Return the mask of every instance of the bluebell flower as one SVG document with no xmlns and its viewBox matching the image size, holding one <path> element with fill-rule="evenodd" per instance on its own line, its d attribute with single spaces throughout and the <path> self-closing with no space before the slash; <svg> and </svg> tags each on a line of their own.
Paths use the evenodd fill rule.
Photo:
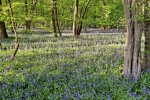
<svg viewBox="0 0 150 100">
<path fill-rule="evenodd" d="M 67 94 L 61 98 L 63 99 L 61 100 L 70 100 L 70 98 L 68 94 Z"/>
<path fill-rule="evenodd" d="M 2 87 L 3 83 L 1 81 L 0 83 L 0 87 Z"/>
<path fill-rule="evenodd" d="M 6 83 L 2 85 L 2 88 L 5 89 L 8 87 L 8 84 Z"/>
<path fill-rule="evenodd" d="M 150 69 L 147 69 L 147 72 L 150 73 Z"/>
<path fill-rule="evenodd" d="M 113 99 L 109 96 L 107 100 L 111 100 Z"/>
<path fill-rule="evenodd" d="M 33 79 L 32 84 L 36 83 L 36 79 Z"/>
<path fill-rule="evenodd" d="M 132 92 L 129 94 L 137 99 L 139 98 L 138 94 L 136 92 Z"/>
<path fill-rule="evenodd" d="M 68 88 L 64 88 L 65 92 L 68 92 L 70 90 Z"/>
<path fill-rule="evenodd" d="M 87 99 L 89 95 L 89 94 L 87 92 L 85 95 Z"/>
<path fill-rule="evenodd" d="M 14 85 L 13 91 L 16 92 L 16 86 Z"/>
<path fill-rule="evenodd" d="M 81 100 L 81 96 L 82 97 L 78 91 L 77 93 L 75 93 L 76 100 Z"/>
<path fill-rule="evenodd" d="M 26 100 L 28 98 L 29 94 L 28 92 L 25 92 L 24 97 Z"/>
<path fill-rule="evenodd" d="M 150 91 L 149 88 L 148 88 L 144 85 L 143 89 L 142 90 L 143 93 L 146 94 L 150 95 Z"/>
</svg>

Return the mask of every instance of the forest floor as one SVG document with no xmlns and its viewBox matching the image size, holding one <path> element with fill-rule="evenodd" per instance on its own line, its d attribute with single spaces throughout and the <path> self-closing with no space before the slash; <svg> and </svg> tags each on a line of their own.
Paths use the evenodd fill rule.
<svg viewBox="0 0 150 100">
<path fill-rule="evenodd" d="M 100 28 L 87 28 L 86 30 L 82 30 L 81 34 L 82 33 L 87 34 L 92 34 L 90 33 L 94 34 L 93 33 L 97 34 L 102 33 L 108 33 L 115 34 L 113 33 L 117 34 L 116 33 L 124 34 L 125 32 L 125 30 L 123 29 L 114 29 L 116 28 L 112 29 L 100 30 Z M 50 31 L 41 29 L 39 28 L 31 28 L 31 31 L 34 32 L 43 33 L 47 34 L 48 33 L 52 33 Z M 69 34 L 67 33 L 72 33 L 72 30 L 71 30 L 67 29 L 69 30 L 64 30 L 61 32 L 62 34 L 66 33 Z M 25 29 L 23 28 L 18 28 L 17 31 L 20 32 L 25 31 Z M 8 30 L 7 28 L 7 32 L 10 33 L 12 33 L 9 28 Z"/>
<path fill-rule="evenodd" d="M 14 34 L 8 34 L 10 38 L 0 40 L 2 44 L 3 48 L 0 52 L 0 100 L 150 100 L 150 70 L 146 70 L 141 73 L 141 78 L 137 81 L 131 79 L 127 80 L 124 78 L 122 78 L 122 74 L 124 59 L 124 53 L 125 35 L 119 34 L 103 34 L 98 30 L 93 29 L 87 31 L 91 34 L 83 34 L 78 38 L 74 38 L 71 31 L 64 33 L 62 37 L 55 38 L 53 34 L 45 33 L 45 30 L 37 30 L 30 33 L 32 34 L 25 34 L 24 30 L 20 31 L 18 35 L 19 39 L 19 49 L 16 56 L 14 60 L 10 62 L 9 60 L 10 56 L 14 50 Z M 144 38 L 142 38 L 142 48 L 144 45 Z M 97 32 L 101 34 L 92 34 Z"/>
</svg>

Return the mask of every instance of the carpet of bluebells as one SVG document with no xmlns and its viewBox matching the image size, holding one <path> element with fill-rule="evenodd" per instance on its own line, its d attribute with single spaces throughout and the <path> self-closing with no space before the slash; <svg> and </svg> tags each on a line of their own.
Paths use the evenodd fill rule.
<svg viewBox="0 0 150 100">
<path fill-rule="evenodd" d="M 125 41 L 125 36 L 121 34 L 82 34 L 80 37 L 76 38 L 69 34 L 63 34 L 63 37 L 55 37 L 51 34 L 36 33 L 28 34 L 23 33 L 19 33 L 19 37 L 20 47 L 15 59 L 10 63 L 9 58 L 14 50 L 14 35 L 9 34 L 10 38 L 1 40 L 3 49 L 0 53 L 0 100 L 63 100 L 150 100 L 150 70 L 146 70 L 142 72 L 141 77 L 138 81 L 128 80 L 122 78 L 123 63 L 124 61 L 123 53 Z"/>
</svg>

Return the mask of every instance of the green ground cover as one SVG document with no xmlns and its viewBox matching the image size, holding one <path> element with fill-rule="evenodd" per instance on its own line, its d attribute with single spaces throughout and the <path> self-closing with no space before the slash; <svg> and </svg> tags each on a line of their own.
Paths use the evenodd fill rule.
<svg viewBox="0 0 150 100">
<path fill-rule="evenodd" d="M 9 35 L 12 38 L 1 40 L 4 49 L 0 52 L 0 100 L 57 100 L 150 100 L 150 70 L 146 70 L 142 72 L 140 80 L 136 81 L 131 80 L 127 80 L 123 78 L 121 73 L 123 68 L 123 55 L 125 36 L 117 34 L 87 34 L 89 35 L 82 34 L 79 38 L 75 38 L 68 34 L 64 34 L 64 36 L 56 38 L 51 34 L 41 34 L 37 33 L 33 34 L 28 34 L 20 33 L 19 36 L 20 47 L 16 57 L 14 61 L 11 62 L 7 61 L 14 49 L 14 39 L 13 35 Z"/>
</svg>

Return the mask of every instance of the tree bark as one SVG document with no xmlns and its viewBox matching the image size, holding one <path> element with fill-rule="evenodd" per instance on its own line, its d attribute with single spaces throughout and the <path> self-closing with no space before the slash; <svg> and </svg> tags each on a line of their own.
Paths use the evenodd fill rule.
<svg viewBox="0 0 150 100">
<path fill-rule="evenodd" d="M 6 31 L 5 23 L 2 21 L 0 21 L 0 39 L 4 38 L 8 38 L 8 35 Z M 2 5 L 2 1 L 0 0 L 0 5 Z M 2 11 L 0 8 L 0 13 Z"/>
<path fill-rule="evenodd" d="M 145 0 L 144 5 L 144 28 L 145 42 L 145 46 L 144 50 L 145 48 L 144 53 L 144 59 L 142 68 L 145 69 L 150 68 L 150 22 L 149 11 L 148 7 L 149 3 L 148 0 Z"/>
<path fill-rule="evenodd" d="M 11 18 L 11 22 L 13 30 L 13 32 L 15 35 L 15 49 L 13 53 L 10 58 L 10 60 L 13 60 L 15 57 L 19 48 L 18 36 L 16 31 L 15 20 L 13 18 L 14 16 L 11 2 L 12 1 L 8 0 L 10 11 Z"/>
<path fill-rule="evenodd" d="M 56 25 L 55 12 L 55 5 L 56 1 L 54 0 L 52 0 L 52 11 L 51 9 L 52 17 L 52 21 L 53 33 L 56 38 L 57 36 L 57 30 Z"/>
<path fill-rule="evenodd" d="M 124 77 L 128 78 L 129 79 L 131 77 L 135 79 L 138 79 L 140 76 L 141 69 L 140 60 L 140 55 L 141 41 L 142 29 L 142 25 L 140 21 L 136 18 L 137 15 L 135 14 L 138 14 L 137 7 L 137 1 L 133 0 L 123 0 L 123 2 L 124 8 L 126 21 L 127 25 L 127 35 L 126 42 L 124 50 L 124 68 L 123 73 Z"/>
<path fill-rule="evenodd" d="M 58 14 L 56 3 L 55 4 L 55 13 L 56 25 L 59 35 L 62 36 L 59 25 Z"/>
<path fill-rule="evenodd" d="M 79 22 L 77 31 L 77 35 L 81 35 L 80 34 L 82 30 L 83 25 L 83 21 L 82 21 L 85 17 L 90 7 L 89 6 L 89 5 L 91 1 L 92 0 L 88 0 L 88 2 L 86 4 L 85 8 L 83 12 L 81 12 L 81 16 L 79 17 L 81 17 L 81 21 Z"/>
<path fill-rule="evenodd" d="M 4 22 L 0 22 L 0 36 L 1 40 L 3 38 L 8 38 L 8 35 L 6 31 L 5 23 Z"/>
<path fill-rule="evenodd" d="M 0 50 L 2 50 L 2 44 L 0 42 Z"/>
<path fill-rule="evenodd" d="M 26 17 L 29 19 L 26 19 L 26 33 L 29 33 L 30 31 L 32 19 L 33 18 L 36 6 L 38 0 L 32 0 L 31 11 L 30 9 L 30 14 L 29 16 L 28 4 L 27 0 L 25 0 L 25 5 L 26 13 Z"/>
<path fill-rule="evenodd" d="M 74 10 L 74 14 L 73 25 L 73 35 L 76 36 L 77 36 L 77 23 L 78 11 L 79 0 L 75 0 Z"/>
</svg>

